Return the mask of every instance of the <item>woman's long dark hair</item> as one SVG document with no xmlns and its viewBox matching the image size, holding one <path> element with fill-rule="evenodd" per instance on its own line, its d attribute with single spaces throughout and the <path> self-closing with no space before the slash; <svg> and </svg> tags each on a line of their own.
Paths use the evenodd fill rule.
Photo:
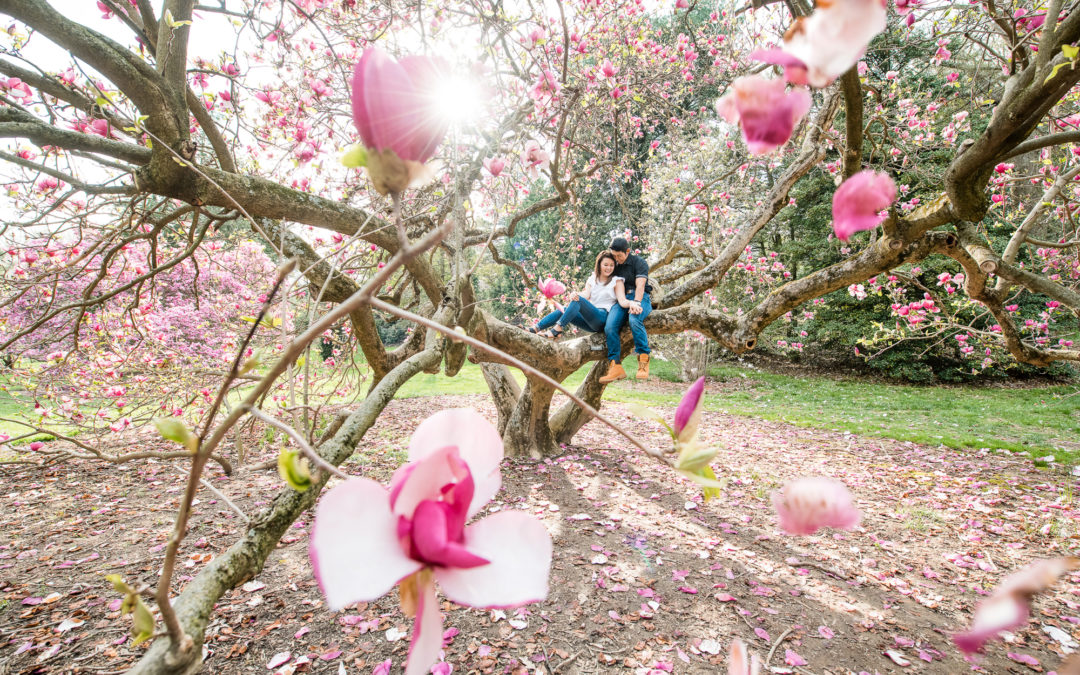
<svg viewBox="0 0 1080 675">
<path fill-rule="evenodd" d="M 605 259 L 611 259 L 613 263 L 617 266 L 617 262 L 613 254 L 608 250 L 603 250 L 597 256 L 594 267 L 594 277 L 599 284 L 602 276 L 601 269 L 601 262 Z"/>
</svg>

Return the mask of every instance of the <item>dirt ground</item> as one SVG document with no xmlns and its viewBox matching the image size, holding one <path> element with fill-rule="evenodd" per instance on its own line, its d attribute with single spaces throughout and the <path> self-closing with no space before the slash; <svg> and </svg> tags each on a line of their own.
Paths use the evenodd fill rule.
<svg viewBox="0 0 1080 675">
<path fill-rule="evenodd" d="M 974 604 L 1006 574 L 1035 559 L 1080 552 L 1076 478 L 1033 466 L 1029 458 L 921 446 L 710 413 L 703 418 L 704 436 L 722 446 L 715 468 L 730 481 L 724 496 L 704 504 L 699 489 L 663 468 L 594 421 L 585 427 L 560 457 L 538 462 L 506 462 L 502 490 L 488 509 L 521 508 L 544 520 L 556 542 L 548 601 L 507 612 L 465 609 L 445 603 L 445 660 L 455 673 L 723 673 L 728 642 L 738 635 L 777 673 L 1023 673 L 1053 671 L 1064 655 L 1080 648 L 1080 575 L 1073 575 L 1036 601 L 1028 627 L 991 646 L 978 661 L 965 662 L 948 637 L 968 623 Z M 155 583 L 184 477 L 180 462 L 139 462 L 119 467 L 78 461 L 51 469 L 3 468 L 0 495 L 0 673 L 103 673 L 123 671 L 146 647 L 131 647 L 128 621 L 119 617 L 119 598 L 103 576 L 121 573 L 132 585 Z M 402 672 L 412 622 L 398 611 L 396 594 L 334 614 L 326 609 L 308 563 L 309 513 L 295 524 L 256 579 L 222 597 L 209 629 L 205 673 L 371 673 L 389 658 L 393 673 Z M 768 494 L 790 478 L 820 474 L 844 481 L 855 495 L 864 523 L 855 531 L 794 538 L 778 532 Z M 401 461 L 407 437 L 423 418 L 442 407 L 475 407 L 494 421 L 494 410 L 483 396 L 446 396 L 393 401 L 345 470 L 384 481 Z M 240 517 L 209 490 L 200 492 L 176 590 L 233 541 L 243 526 Z M 212 466 L 210 481 L 245 513 L 258 513 L 281 482 L 274 471 L 240 471 L 227 478 Z M 606 410 L 640 437 L 662 442 L 658 425 L 633 418 L 614 403 Z M 147 435 L 131 439 L 133 447 L 157 443 Z"/>
</svg>

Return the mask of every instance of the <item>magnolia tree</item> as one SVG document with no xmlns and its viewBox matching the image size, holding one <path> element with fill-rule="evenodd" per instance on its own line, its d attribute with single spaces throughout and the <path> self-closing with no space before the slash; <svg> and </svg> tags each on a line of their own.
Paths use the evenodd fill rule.
<svg viewBox="0 0 1080 675">
<path fill-rule="evenodd" d="M 152 594 L 165 629 L 135 669 L 141 672 L 188 672 L 199 667 L 203 632 L 219 596 L 257 571 L 289 524 L 310 506 L 401 385 L 420 372 L 457 373 L 467 358 L 480 363 L 498 411 L 498 427 L 443 453 L 427 436 L 458 418 L 423 425 L 389 491 L 368 481 L 345 482 L 321 504 L 312 550 L 320 580 L 334 607 L 381 594 L 398 582 L 416 616 L 414 673 L 427 668 L 438 618 L 433 579 L 451 599 L 485 607 L 542 598 L 551 543 L 529 523 L 466 521 L 487 498 L 500 455 L 549 455 L 601 412 L 602 335 L 554 343 L 523 331 L 487 310 L 496 277 L 517 279 L 525 311 L 580 283 L 611 235 L 628 233 L 665 290 L 645 324 L 650 334 L 692 333 L 737 353 L 753 349 L 771 323 L 813 321 L 814 303 L 837 290 L 888 296 L 897 322 L 867 340 L 897 340 L 925 330 L 956 341 L 975 364 L 1011 360 L 1040 366 L 1080 359 L 1072 315 L 1080 311 L 1080 238 L 1075 221 L 1080 145 L 1075 97 L 1080 5 L 1054 0 L 1040 13 L 1012 6 L 837 0 L 810 8 L 805 2 L 655 6 L 637 0 L 556 2 L 542 9 L 465 0 L 410 4 L 309 0 L 285 3 L 104 0 L 71 16 L 44 0 L 0 0 L 8 24 L 0 64 L 0 131 L 7 195 L 1 342 L 12 390 L 36 410 L 26 430 L 70 437 L 81 455 L 124 461 L 135 457 L 99 449 L 95 435 L 152 420 L 191 462 L 190 479 L 156 590 L 115 581 L 141 633 L 155 633 L 143 596 Z M 172 576 L 200 474 L 210 459 L 229 467 L 224 437 L 246 420 L 274 426 L 292 439 L 278 466 L 289 484 L 231 547 L 172 599 Z M 857 523 L 842 485 L 793 485 L 777 504 L 792 533 Z M 318 406 L 361 385 L 321 382 L 311 368 L 312 342 L 323 339 L 337 350 L 321 372 L 343 369 L 350 349 L 364 356 L 367 390 L 316 440 Z M 629 442 L 716 492 L 709 450 L 696 447 L 691 401 L 673 425 L 673 445 L 661 451 L 627 435 Z M 832 232 L 821 264 L 790 265 L 775 244 L 808 236 L 799 219 L 801 203 L 825 201 Z M 987 619 L 964 645 L 977 645 L 1026 616 L 1026 602 L 1059 571 L 1000 594 L 1015 616 L 1003 625 Z M 530 558 L 497 560 L 489 542 L 517 527 Z M 551 404 L 565 377 L 594 361 L 598 363 L 561 409 Z M 399 346 L 387 345 L 377 326 L 389 316 L 416 326 Z M 38 440 L 9 449 L 53 462 L 60 453 Z M 935 259 L 952 269 L 927 288 L 917 268 Z M 529 583 L 509 589 L 500 574 L 527 567 Z M 373 530 L 335 530 L 351 511 Z M 490 593 L 475 589 L 471 569 L 493 574 Z M 366 585 L 349 581 L 366 569 L 386 572 Z M 538 221 L 551 224 L 544 238 L 527 235 Z M 334 547 L 349 536 L 372 545 Z M 816 201 L 805 190 L 826 179 Z"/>
</svg>

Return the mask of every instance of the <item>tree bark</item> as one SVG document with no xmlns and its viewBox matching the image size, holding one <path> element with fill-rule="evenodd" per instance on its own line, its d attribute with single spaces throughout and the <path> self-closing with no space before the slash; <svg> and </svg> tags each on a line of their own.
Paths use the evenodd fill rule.
<svg viewBox="0 0 1080 675">
<path fill-rule="evenodd" d="M 582 408 L 572 401 L 566 401 L 551 418 L 550 426 L 557 444 L 567 444 L 571 442 L 574 436 L 591 418 Z M 607 371 L 607 360 L 600 360 L 595 363 L 587 376 L 575 393 L 583 400 L 595 409 L 599 410 L 602 402 L 602 396 L 606 386 L 599 383 L 599 378 Z"/>
<path fill-rule="evenodd" d="M 558 446 L 548 420 L 552 396 L 555 390 L 552 386 L 532 376 L 528 376 L 526 386 L 508 420 L 503 435 L 504 451 L 507 457 L 528 457 L 536 459 L 557 454 Z"/>
<path fill-rule="evenodd" d="M 512 376 L 508 367 L 503 364 L 485 362 L 481 364 L 481 370 L 493 399 L 498 413 L 497 429 L 501 436 L 505 432 L 507 424 L 521 395 L 521 389 L 517 382 Z"/>
</svg>

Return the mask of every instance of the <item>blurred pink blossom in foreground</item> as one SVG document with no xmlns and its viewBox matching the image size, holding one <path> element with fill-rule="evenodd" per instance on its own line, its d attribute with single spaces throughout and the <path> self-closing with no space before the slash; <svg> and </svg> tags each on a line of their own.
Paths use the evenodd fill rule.
<svg viewBox="0 0 1080 675">
<path fill-rule="evenodd" d="M 811 100 L 809 94 L 805 89 L 797 88 L 787 91 L 783 80 L 773 80 L 755 76 L 737 78 L 726 93 L 715 104 L 717 113 L 731 123 L 739 123 L 750 153 L 756 155 L 765 154 L 785 144 L 791 136 L 795 126 L 810 108 Z"/>
<path fill-rule="evenodd" d="M 444 595 L 456 604 L 484 608 L 508 608 L 546 599 L 553 542 L 544 525 L 523 511 L 504 510 L 466 527 L 465 523 L 493 497 L 502 483 L 498 466 L 504 455 L 501 439 L 494 427 L 475 410 L 443 410 L 422 422 L 411 438 L 407 463 L 393 474 L 389 490 L 371 479 L 352 478 L 334 488 L 320 500 L 311 537 L 310 554 L 315 575 L 331 609 L 338 610 L 351 603 L 375 600 L 400 583 L 403 612 L 416 616 L 405 675 L 423 675 L 437 661 L 442 644 L 442 621 L 433 583 L 437 579 Z"/>
<path fill-rule="evenodd" d="M 745 644 L 740 638 L 734 638 L 729 648 L 728 665 L 728 675 L 759 675 L 761 671 L 761 663 L 757 654 L 749 654 Z"/>
<path fill-rule="evenodd" d="M 810 477 L 797 479 L 786 484 L 781 491 L 772 492 L 772 501 L 777 512 L 780 528 L 787 533 L 794 535 L 810 535 L 825 527 L 844 529 L 851 529 L 857 526 L 861 517 L 859 512 L 852 502 L 852 496 L 846 487 L 838 481 L 822 477 Z"/>
<path fill-rule="evenodd" d="M 1001 632 L 1014 630 L 1024 625 L 1029 619 L 1033 596 L 1047 589 L 1054 584 L 1061 575 L 1071 570 L 1080 569 L 1080 557 L 1060 557 L 1037 561 L 1006 577 L 987 599 L 983 600 L 976 609 L 971 625 L 967 631 L 953 636 L 954 642 L 960 650 L 968 654 L 980 651 L 985 643 L 997 638 Z"/>
<path fill-rule="evenodd" d="M 887 174 L 866 170 L 862 170 L 846 180 L 836 191 L 833 198 L 833 225 L 836 236 L 845 241 L 856 232 L 875 228 L 883 219 L 878 213 L 891 205 L 896 200 L 896 187 L 894 182 Z"/>
<path fill-rule="evenodd" d="M 873 37 L 886 28 L 886 8 L 883 0 L 819 0 L 811 16 L 797 18 L 784 36 L 784 51 L 801 61 L 806 69 L 808 83 L 814 87 L 825 87 L 853 66 L 862 56 Z"/>
<path fill-rule="evenodd" d="M 443 66 L 441 61 L 421 56 L 408 56 L 396 62 L 378 48 L 367 48 L 355 66 L 351 84 L 351 103 L 354 123 L 368 152 L 365 165 L 379 194 L 403 191 L 406 187 L 427 181 L 432 175 L 423 166 L 434 154 L 448 129 L 448 118 L 439 112 L 439 105 L 447 105 L 433 97 Z"/>
</svg>

